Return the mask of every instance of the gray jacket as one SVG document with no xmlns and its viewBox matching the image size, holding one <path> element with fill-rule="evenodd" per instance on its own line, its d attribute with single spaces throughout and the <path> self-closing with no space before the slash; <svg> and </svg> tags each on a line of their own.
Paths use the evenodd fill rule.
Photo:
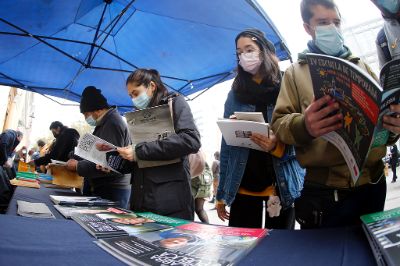
<svg viewBox="0 0 400 266">
<path fill-rule="evenodd" d="M 124 147 L 130 145 L 131 141 L 126 123 L 125 123 L 115 107 L 112 107 L 103 117 L 99 123 L 95 128 L 93 135 L 103 139 L 119 147 Z M 78 161 L 77 171 L 79 175 L 88 178 L 91 186 L 95 187 L 100 186 L 109 186 L 115 188 L 129 188 L 131 178 L 129 174 L 124 175 L 115 173 L 113 172 L 107 173 L 97 170 L 95 164 L 86 160 Z"/>
</svg>

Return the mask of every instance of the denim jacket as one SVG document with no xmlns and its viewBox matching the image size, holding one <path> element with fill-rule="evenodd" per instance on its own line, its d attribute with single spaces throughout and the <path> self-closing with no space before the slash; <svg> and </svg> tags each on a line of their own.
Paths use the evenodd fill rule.
<svg viewBox="0 0 400 266">
<path fill-rule="evenodd" d="M 223 201 L 226 205 L 230 206 L 233 202 L 240 186 L 241 182 L 246 166 L 249 154 L 249 148 L 230 146 L 222 139 L 220 157 L 220 179 L 216 198 Z M 284 209 L 290 207 L 296 198 L 298 198 L 303 187 L 305 173 L 305 169 L 301 168 L 296 159 L 295 150 L 293 146 L 286 145 L 285 150 L 285 155 L 281 158 L 277 158 L 273 156 L 273 166 L 276 174 L 276 178 L 275 182 L 280 194 L 281 205 Z M 228 95 L 225 105 L 224 118 L 227 118 L 236 111 L 245 112 L 254 112 L 257 106 L 253 105 L 240 103 L 236 98 L 232 90 L 231 90 Z M 263 116 L 267 115 L 269 121 L 271 121 L 274 107 L 272 104 L 267 107 L 267 113 Z"/>
</svg>

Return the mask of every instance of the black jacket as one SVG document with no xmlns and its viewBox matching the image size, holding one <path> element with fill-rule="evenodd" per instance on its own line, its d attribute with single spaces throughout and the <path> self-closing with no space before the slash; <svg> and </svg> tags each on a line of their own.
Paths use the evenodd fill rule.
<svg viewBox="0 0 400 266">
<path fill-rule="evenodd" d="M 93 134 L 94 135 L 109 142 L 119 147 L 125 147 L 131 144 L 131 141 L 126 123 L 125 123 L 115 107 L 107 112 L 95 128 Z M 81 176 L 88 177 L 92 187 L 103 186 L 110 186 L 114 188 L 129 188 L 131 179 L 130 175 L 123 175 L 112 172 L 107 174 L 96 169 L 96 165 L 89 161 L 83 160 L 78 162 L 77 172 Z"/>
<path fill-rule="evenodd" d="M 194 202 L 191 194 L 189 165 L 187 156 L 198 151 L 201 145 L 200 140 L 200 135 L 195 125 L 190 108 L 182 96 L 176 96 L 173 100 L 173 110 L 174 126 L 176 134 L 172 135 L 165 139 L 151 142 L 137 144 L 135 150 L 137 158 L 144 160 L 169 160 L 181 158 L 180 162 L 173 164 L 162 166 L 146 168 L 139 168 L 135 162 L 134 165 L 132 187 L 133 191 L 131 201 L 131 208 L 135 211 L 150 211 L 162 215 L 192 220 L 194 219 Z M 167 99 L 163 99 L 159 104 L 167 104 Z"/>
<path fill-rule="evenodd" d="M 14 150 L 19 143 L 19 142 L 17 138 L 17 132 L 13 130 L 5 130 L 0 136 L 0 166 L 3 166 L 7 161 L 8 157 L 11 157 Z"/>
<path fill-rule="evenodd" d="M 36 165 L 45 165 L 51 162 L 51 159 L 62 161 L 66 161 L 69 159 L 69 155 L 74 149 L 77 146 L 80 135 L 75 129 L 64 126 L 61 130 L 60 134 L 57 138 L 49 153 L 44 156 L 39 158 L 34 161 Z"/>
</svg>

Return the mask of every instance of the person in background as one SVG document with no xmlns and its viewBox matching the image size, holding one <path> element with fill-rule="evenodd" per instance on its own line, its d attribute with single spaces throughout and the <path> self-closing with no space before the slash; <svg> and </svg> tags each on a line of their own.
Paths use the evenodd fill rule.
<svg viewBox="0 0 400 266">
<path fill-rule="evenodd" d="M 333 56 L 347 60 L 368 72 L 372 77 L 376 78 L 368 66 L 357 57 L 353 56 L 349 48 L 345 46 L 341 30 L 341 15 L 333 0 L 304 0 L 300 3 L 304 29 L 313 38 L 307 43 L 308 49 L 299 55 L 298 61 L 294 63 L 285 71 L 272 120 L 272 128 L 278 138 L 286 144 L 295 145 L 297 158 L 306 171 L 304 187 L 300 196 L 295 203 L 296 220 L 300 223 L 301 229 L 346 226 L 360 223 L 360 216 L 364 214 L 382 211 L 384 207 L 386 192 L 386 182 L 384 176 L 384 166 L 382 160 L 386 153 L 386 146 L 382 145 L 372 149 L 360 174 L 358 181 L 354 183 L 347 165 L 340 151 L 332 144 L 320 136 L 343 127 L 343 115 L 337 111 L 340 107 L 331 96 L 327 95 L 315 101 L 309 68 L 304 54 L 308 52 Z M 396 134 L 390 133 L 388 145 L 395 143 L 400 131 L 400 119 L 385 116 L 383 126 Z M 390 110 L 395 111 L 400 110 L 400 105 L 392 105 Z"/>
<path fill-rule="evenodd" d="M 91 86 L 85 88 L 82 94 L 80 105 L 80 110 L 88 124 L 95 127 L 92 134 L 118 147 L 124 147 L 131 144 L 131 141 L 127 125 L 123 120 L 116 107 L 110 107 L 106 98 L 102 95 L 101 90 Z M 97 196 L 114 201 L 119 202 L 119 206 L 123 208 L 128 208 L 131 191 L 131 176 L 128 174 L 119 174 L 114 172 L 106 173 L 97 169 L 95 164 L 89 161 L 85 160 L 78 161 L 74 159 L 70 159 L 67 163 L 67 168 L 72 171 L 76 171 L 81 176 L 85 177 L 85 182 L 83 190 L 85 195 L 90 195 Z"/>
<path fill-rule="evenodd" d="M 261 147 L 263 151 L 241 147 L 230 146 L 222 139 L 220 154 L 220 172 L 216 207 L 220 220 L 229 219 L 229 226 L 237 227 L 294 229 L 294 211 L 293 204 L 294 198 L 299 197 L 304 171 L 299 166 L 295 158 L 293 147 L 287 146 L 280 142 L 271 131 L 264 134 L 252 133 L 251 140 Z M 266 39 L 263 33 L 256 29 L 249 29 L 238 34 L 235 40 L 238 63 L 236 76 L 226 100 L 224 111 L 224 118 L 230 118 L 236 111 L 247 112 L 262 112 L 266 122 L 270 122 L 280 87 L 281 77 L 274 45 Z M 264 203 L 268 207 L 263 220 L 263 209 Z M 230 206 L 230 213 L 226 211 L 226 206 Z M 295 188 L 289 191 L 288 187 Z"/>
<path fill-rule="evenodd" d="M 9 178 L 10 179 L 14 178 L 16 174 L 16 170 L 13 166 L 13 160 L 12 158 L 15 153 L 15 149 L 21 141 L 23 137 L 23 133 L 21 131 L 17 131 L 9 129 L 3 132 L 0 136 L 0 167 L 1 167 L 6 171 Z"/>
<path fill-rule="evenodd" d="M 381 67 L 386 63 L 394 59 L 400 59 L 400 42 L 399 38 L 400 34 L 400 0 L 372 0 L 373 3 L 378 7 L 382 14 L 384 21 L 383 27 L 378 33 L 376 41 L 379 63 Z"/>
<path fill-rule="evenodd" d="M 211 200 L 210 199 L 210 203 L 214 203 L 218 187 L 219 180 L 220 164 L 220 152 L 218 151 L 217 150 L 214 154 L 214 160 L 211 167 L 213 178 L 213 196 Z"/>
<path fill-rule="evenodd" d="M 397 179 L 397 168 L 399 157 L 399 152 L 397 146 L 397 144 L 396 144 L 391 148 L 391 152 L 390 163 L 393 174 L 392 183 L 395 183 Z"/>
<path fill-rule="evenodd" d="M 66 162 L 69 158 L 70 153 L 73 152 L 75 147 L 77 146 L 80 135 L 75 129 L 69 128 L 58 121 L 51 122 L 50 129 L 51 130 L 54 137 L 55 137 L 55 141 L 52 146 L 48 153 L 47 152 L 44 156 L 37 159 L 30 162 L 32 165 L 32 162 L 37 166 L 46 165 L 50 163 L 52 159 L 60 161 Z"/>
<path fill-rule="evenodd" d="M 202 223 L 209 223 L 209 219 L 207 213 L 204 209 L 204 204 L 207 198 L 211 197 L 212 176 L 211 171 L 209 166 L 206 162 L 203 172 L 200 175 L 196 176 L 191 179 L 191 184 L 192 194 L 195 201 L 195 212 Z"/>
<path fill-rule="evenodd" d="M 128 94 L 132 98 L 133 104 L 137 109 L 143 109 L 160 105 L 171 103 L 173 120 L 175 133 L 163 139 L 154 141 L 139 143 L 134 147 L 130 146 L 117 149 L 122 157 L 132 162 L 132 190 L 131 207 L 133 211 L 149 211 L 157 214 L 190 220 L 194 220 L 194 205 L 193 198 L 191 194 L 188 155 L 192 153 L 197 153 L 201 146 L 200 139 L 200 135 L 195 125 L 193 117 L 189 106 L 183 96 L 175 94 L 169 94 L 162 82 L 158 71 L 150 69 L 138 69 L 130 74 L 126 82 Z M 136 159 L 151 161 L 168 160 L 172 160 L 180 157 L 180 162 L 166 165 L 144 168 L 139 168 Z"/>
</svg>

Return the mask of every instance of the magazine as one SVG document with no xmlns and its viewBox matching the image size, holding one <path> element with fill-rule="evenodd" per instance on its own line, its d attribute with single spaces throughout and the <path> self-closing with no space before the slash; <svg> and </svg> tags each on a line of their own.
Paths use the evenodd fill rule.
<svg viewBox="0 0 400 266">
<path fill-rule="evenodd" d="M 92 235 L 98 238 L 115 237 L 115 228 L 124 231 L 128 235 L 136 235 L 145 232 L 149 232 L 154 231 L 171 229 L 171 226 L 164 225 L 156 223 L 152 220 L 146 218 L 138 217 L 133 213 L 122 213 L 106 212 L 108 213 L 86 214 L 82 214 L 78 213 L 72 214 L 71 218 L 77 222 Z M 107 228 L 110 228 L 110 231 L 107 231 Z M 97 229 L 102 228 L 100 231 Z"/>
<path fill-rule="evenodd" d="M 368 238 L 378 264 L 383 265 L 400 265 L 400 251 L 399 253 L 400 245 L 400 208 L 390 210 L 371 214 L 360 216 L 363 223 L 364 230 Z"/>
<path fill-rule="evenodd" d="M 389 110 L 390 104 L 397 103 L 400 95 L 400 69 L 399 64 L 400 60 L 392 62 L 384 67 L 381 72 L 381 79 L 383 82 L 383 88 L 364 70 L 349 61 L 339 58 L 317 54 L 306 54 L 312 80 L 315 98 L 318 99 L 326 95 L 330 95 L 340 106 L 340 111 L 343 116 L 343 127 L 335 131 L 321 137 L 330 142 L 338 148 L 342 154 L 350 170 L 353 182 L 356 183 L 363 167 L 369 152 L 372 148 L 386 144 L 390 133 L 387 130 L 383 129 L 381 120 L 383 115 L 390 114 Z"/>
<path fill-rule="evenodd" d="M 65 166 L 50 164 L 48 169 L 48 173 L 53 177 L 52 182 L 52 184 L 58 185 L 63 187 L 74 188 L 79 188 L 81 189 L 83 185 L 83 177 L 79 176 L 77 172 L 68 170 Z"/>
<path fill-rule="evenodd" d="M 188 255 L 201 259 L 211 265 L 214 264 L 219 265 L 232 264 L 236 263 L 250 251 L 258 242 L 262 238 L 267 235 L 267 229 L 236 228 L 196 223 L 191 223 L 179 226 L 171 230 L 159 232 L 148 232 L 136 236 L 141 239 L 157 245 L 160 247 L 182 252 Z"/>
<path fill-rule="evenodd" d="M 150 108 L 139 110 L 132 112 L 125 113 L 125 117 L 127 121 L 133 145 L 134 146 L 140 143 L 157 141 L 165 139 L 174 134 L 175 134 L 174 126 L 169 104 L 166 104 Z M 180 158 L 166 161 L 148 161 L 137 159 L 138 168 L 144 168 L 171 164 L 179 162 Z"/>
<path fill-rule="evenodd" d="M 246 113 L 235 112 L 236 119 L 219 119 L 217 123 L 224 139 L 227 145 L 234 146 L 249 148 L 264 151 L 260 146 L 253 142 L 250 138 L 253 132 L 258 133 L 269 136 L 270 129 L 269 128 L 269 124 L 264 122 L 258 122 L 260 121 L 264 121 L 262 114 L 255 112 L 252 115 L 250 112 Z M 242 120 L 238 118 L 245 118 L 248 120 Z"/>
<path fill-rule="evenodd" d="M 190 266 L 204 266 L 229 265 L 227 262 L 221 261 L 219 263 L 211 262 L 205 258 L 204 259 L 195 257 L 179 251 L 165 248 L 134 236 L 122 237 L 107 239 L 102 239 L 96 242 L 95 243 L 118 259 L 129 265 L 161 266 L 169 265 Z"/>
<path fill-rule="evenodd" d="M 78 145 L 75 148 L 75 155 L 101 166 L 109 169 L 117 173 L 120 173 L 127 161 L 122 158 L 119 154 L 116 146 L 98 137 L 88 133 L 87 133 L 79 139 Z"/>
<path fill-rule="evenodd" d="M 50 210 L 46 204 L 42 203 L 35 203 L 19 200 L 17 200 L 18 210 L 17 209 L 17 214 L 24 217 L 37 218 L 55 218 L 55 217 Z"/>
<path fill-rule="evenodd" d="M 177 218 L 159 215 L 151 212 L 136 212 L 136 214 L 137 216 L 147 218 L 153 220 L 158 223 L 168 225 L 174 227 L 190 223 L 190 221 L 185 220 Z"/>
<path fill-rule="evenodd" d="M 61 213 L 66 219 L 71 219 L 72 214 L 88 214 L 107 213 L 131 213 L 131 211 L 123 209 L 118 207 L 100 206 L 78 206 L 58 205 L 54 205 L 55 209 Z"/>
<path fill-rule="evenodd" d="M 50 195 L 50 199 L 56 204 L 61 205 L 84 206 L 112 206 L 117 205 L 117 202 L 115 202 L 97 197 L 76 196 L 64 196 Z"/>
</svg>

